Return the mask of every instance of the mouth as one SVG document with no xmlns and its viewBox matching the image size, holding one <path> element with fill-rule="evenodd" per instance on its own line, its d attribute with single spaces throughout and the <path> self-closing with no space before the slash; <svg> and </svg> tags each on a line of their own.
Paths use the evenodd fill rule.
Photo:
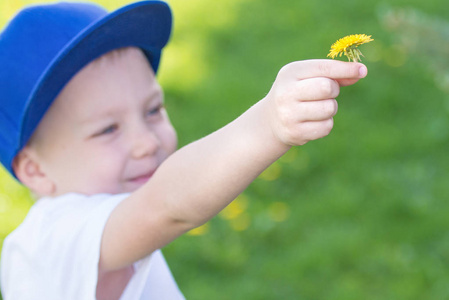
<svg viewBox="0 0 449 300">
<path fill-rule="evenodd" d="M 147 182 L 153 175 L 155 171 L 153 171 L 133 177 L 129 179 L 130 182 L 138 184 L 143 184 Z"/>
</svg>

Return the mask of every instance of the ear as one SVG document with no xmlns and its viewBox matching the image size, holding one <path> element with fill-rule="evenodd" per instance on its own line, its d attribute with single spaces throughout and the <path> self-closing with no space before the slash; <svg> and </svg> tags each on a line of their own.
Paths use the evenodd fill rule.
<svg viewBox="0 0 449 300">
<path fill-rule="evenodd" d="M 35 193 L 41 196 L 47 196 L 52 195 L 55 191 L 55 184 L 43 171 L 38 159 L 32 149 L 27 146 L 20 151 L 18 155 L 14 158 L 12 167 L 15 174 L 19 180 L 21 182 Z"/>
</svg>

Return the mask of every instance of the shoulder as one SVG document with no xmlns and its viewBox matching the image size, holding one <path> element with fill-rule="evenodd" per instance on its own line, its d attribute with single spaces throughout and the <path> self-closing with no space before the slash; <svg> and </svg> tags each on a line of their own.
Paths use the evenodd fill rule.
<svg viewBox="0 0 449 300">
<path fill-rule="evenodd" d="M 33 205 L 22 224 L 6 238 L 4 247 L 7 248 L 9 244 L 19 244 L 26 247 L 41 245 L 48 238 L 54 238 L 60 236 L 66 236 L 68 231 L 73 233 L 81 229 L 90 223 L 105 221 L 112 211 L 129 194 L 123 194 L 113 195 L 107 194 L 87 195 L 71 193 L 52 198 L 46 197 L 40 199 Z"/>
<path fill-rule="evenodd" d="M 2 264 L 1 269 L 2 289 L 14 290 L 13 283 L 20 278 L 20 282 L 32 283 L 31 289 L 41 291 L 52 290 L 56 286 L 60 287 L 61 296 L 64 294 L 63 287 L 67 287 L 68 283 L 79 285 L 78 294 L 90 293 L 95 290 L 101 237 L 107 219 L 116 205 L 126 198 L 127 194 L 113 195 L 98 195 L 88 196 L 77 194 L 68 194 L 54 198 L 42 198 L 36 202 L 22 224 L 5 239 L 2 251 Z M 77 272 L 66 272 L 66 270 L 77 270 Z M 76 299 L 86 299 L 81 296 Z"/>
<path fill-rule="evenodd" d="M 128 196 L 128 194 L 117 194 L 119 195 L 103 194 L 87 195 L 81 194 L 71 193 L 52 198 L 41 198 L 30 211 L 29 217 L 32 219 L 37 216 L 46 215 L 47 218 L 54 219 L 66 219 L 66 217 L 75 216 L 80 213 L 86 213 L 86 211 L 92 213 L 98 213 L 98 211 L 106 211 L 115 208 L 115 206 Z"/>
</svg>

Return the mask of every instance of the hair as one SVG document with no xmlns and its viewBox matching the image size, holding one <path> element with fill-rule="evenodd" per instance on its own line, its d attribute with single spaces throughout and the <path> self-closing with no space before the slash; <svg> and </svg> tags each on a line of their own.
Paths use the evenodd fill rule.
<svg viewBox="0 0 449 300">
<path fill-rule="evenodd" d="M 112 50 L 106 53 L 90 62 L 88 65 L 95 64 L 93 65 L 100 64 L 109 63 L 110 61 L 114 61 L 123 56 L 125 52 L 132 51 L 138 51 L 145 55 L 142 49 L 136 47 L 130 46 L 132 47 L 127 47 L 119 48 Z"/>
</svg>

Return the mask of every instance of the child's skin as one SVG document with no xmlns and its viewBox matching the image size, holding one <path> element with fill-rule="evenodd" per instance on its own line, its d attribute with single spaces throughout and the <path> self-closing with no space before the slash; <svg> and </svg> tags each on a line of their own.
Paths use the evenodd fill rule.
<svg viewBox="0 0 449 300">
<path fill-rule="evenodd" d="M 14 170 L 19 179 L 39 196 L 55 196 L 72 192 L 88 194 L 133 192 L 112 213 L 105 227 L 102 239 L 97 292 L 98 299 L 118 299 L 132 273 L 132 263 L 161 248 L 183 233 L 206 222 L 226 206 L 252 182 L 261 172 L 285 153 L 291 146 L 300 145 L 328 135 L 333 126 L 333 117 L 337 111 L 337 98 L 341 86 L 351 85 L 367 75 L 367 69 L 363 64 L 326 60 L 313 60 L 290 63 L 281 69 L 268 95 L 232 122 L 215 132 L 176 151 L 177 137 L 163 106 L 162 92 L 146 59 L 141 51 L 135 48 L 126 48 L 106 55 L 85 67 L 68 84 L 57 98 L 39 125 L 28 145 L 18 155 L 14 163 Z"/>
</svg>

